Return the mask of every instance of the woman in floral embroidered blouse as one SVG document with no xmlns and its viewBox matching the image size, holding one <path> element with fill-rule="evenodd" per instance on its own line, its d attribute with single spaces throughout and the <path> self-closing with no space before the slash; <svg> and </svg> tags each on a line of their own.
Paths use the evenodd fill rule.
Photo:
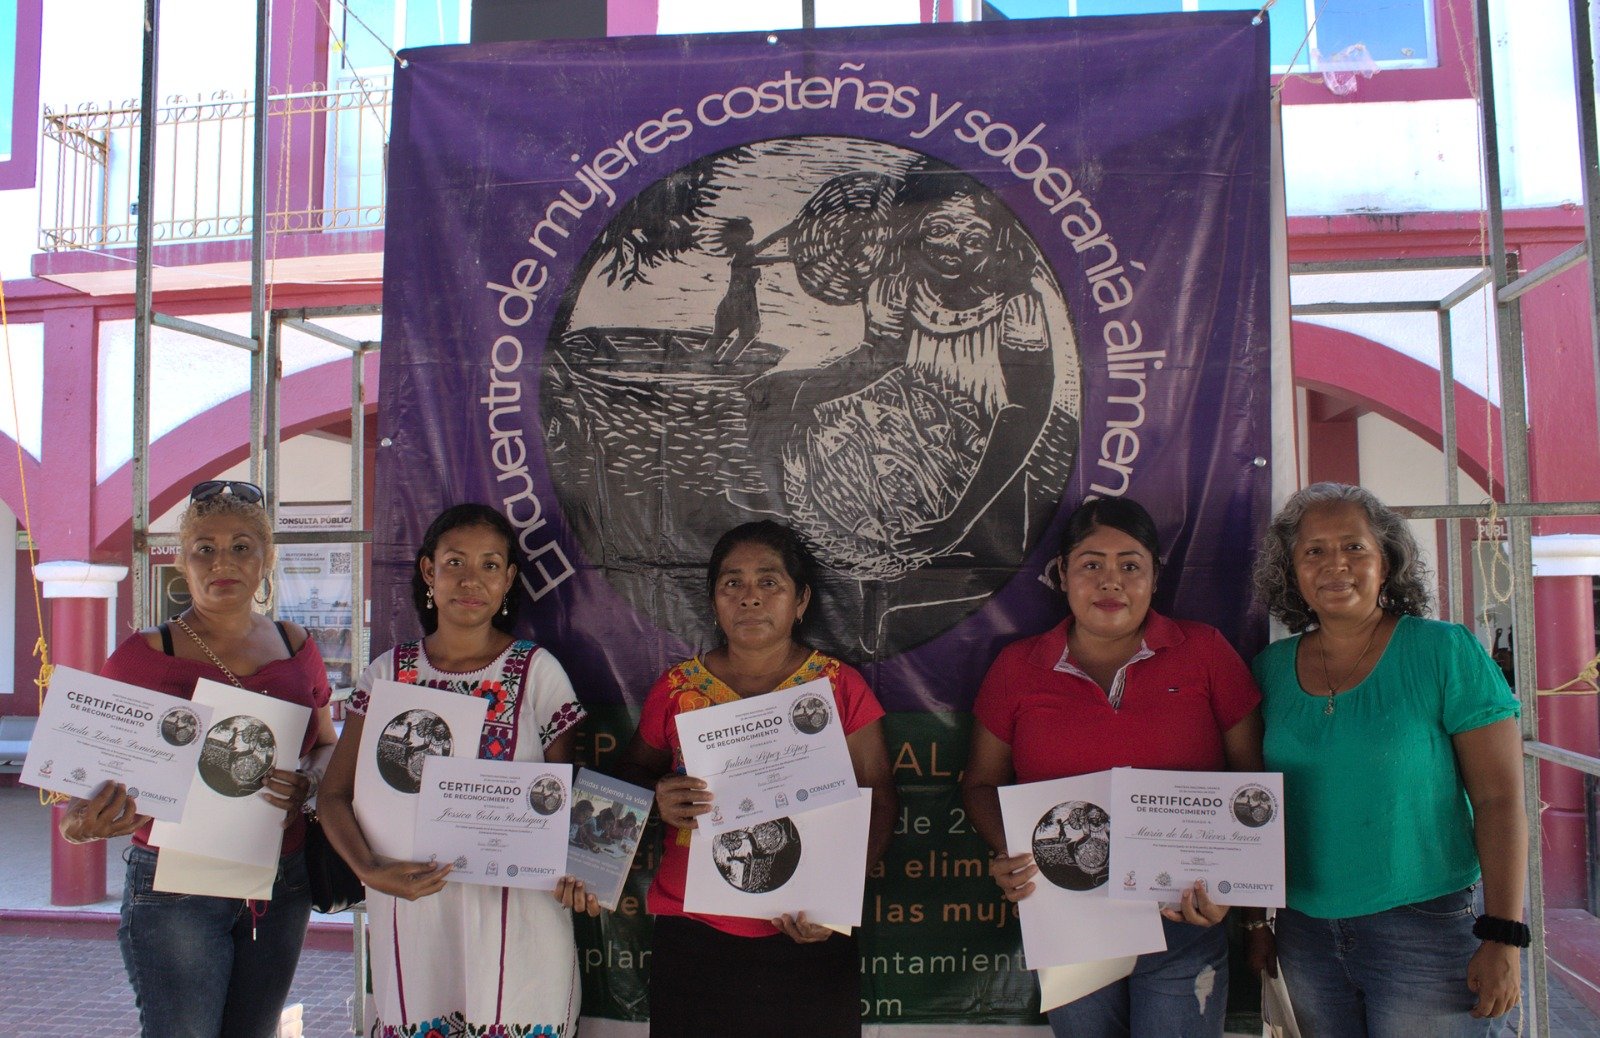
<svg viewBox="0 0 1600 1038">
<path fill-rule="evenodd" d="M 618 776 L 654 788 L 666 834 L 663 858 L 648 894 L 648 909 L 655 917 L 649 997 L 651 1038 L 739 1034 L 828 1036 L 860 1034 L 859 961 L 855 939 L 789 914 L 770 921 L 685 913 L 683 905 L 690 837 L 698 817 L 711 809 L 705 781 L 685 775 L 675 718 L 682 712 L 794 687 L 824 677 L 830 681 L 859 785 L 872 790 L 868 870 L 881 858 L 891 834 L 896 801 L 881 723 L 884 712 L 858 671 L 803 644 L 796 636 L 812 600 L 814 562 L 795 532 L 779 523 L 764 521 L 737 526 L 717 541 L 708 566 L 708 589 L 724 645 L 670 668 L 649 690 L 637 733 L 624 754 Z"/>
<path fill-rule="evenodd" d="M 382 859 L 371 850 L 354 813 L 356 761 L 370 692 L 376 680 L 396 680 L 484 698 L 489 703 L 480 741 L 480 759 L 571 762 L 575 728 L 584 713 L 559 662 L 532 641 L 513 639 L 518 600 L 515 590 L 515 533 L 503 515 L 484 505 L 460 505 L 444 511 L 431 525 L 418 552 L 412 597 L 427 637 L 399 644 L 372 662 L 364 672 L 319 798 L 329 838 L 367 886 L 372 947 L 371 974 L 378 1015 L 375 1036 L 470 1036 L 570 1036 L 579 1011 L 578 964 L 568 908 L 598 914 L 598 901 L 569 876 L 561 880 L 554 897 L 533 890 L 445 883 L 451 866 Z"/>
</svg>

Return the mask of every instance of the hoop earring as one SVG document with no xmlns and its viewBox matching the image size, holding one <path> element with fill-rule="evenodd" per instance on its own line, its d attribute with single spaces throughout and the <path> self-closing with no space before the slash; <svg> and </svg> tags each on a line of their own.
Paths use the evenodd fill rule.
<svg viewBox="0 0 1600 1038">
<path fill-rule="evenodd" d="M 425 609 L 430 611 L 435 608 L 433 588 L 428 584 L 425 599 Z"/>
<path fill-rule="evenodd" d="M 267 607 L 272 601 L 274 588 L 270 572 L 263 577 L 262 587 L 258 587 L 257 593 L 253 596 L 256 603 Z"/>
</svg>

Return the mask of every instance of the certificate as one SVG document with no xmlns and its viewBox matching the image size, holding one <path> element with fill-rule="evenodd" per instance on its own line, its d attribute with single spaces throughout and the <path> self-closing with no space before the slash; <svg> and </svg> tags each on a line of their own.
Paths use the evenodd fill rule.
<svg viewBox="0 0 1600 1038">
<path fill-rule="evenodd" d="M 369 847 L 375 854 L 391 860 L 417 861 L 414 842 L 417 813 L 416 798 L 421 788 L 424 766 L 429 756 L 477 758 L 488 704 L 484 698 L 391 681 L 377 681 L 372 688 L 358 751 L 353 808 Z"/>
<path fill-rule="evenodd" d="M 1112 773 L 1112 800 L 1119 817 L 1127 820 L 1111 834 L 1111 857 L 1117 881 L 1111 885 L 1111 896 L 1118 899 L 1175 902 L 1195 880 L 1206 880 L 1211 898 L 1222 904 L 1276 908 L 1285 905 L 1285 864 L 1281 773 L 1195 772 L 1117 768 Z"/>
<path fill-rule="evenodd" d="M 172 823 L 181 819 L 201 752 L 201 735 L 213 716 L 208 706 L 57 665 L 54 670 L 19 781 L 30 785 L 89 799 L 105 782 L 123 782 L 141 814 Z"/>
<path fill-rule="evenodd" d="M 1165 950 L 1164 931 L 1156 902 L 1113 901 L 1107 894 L 1110 860 L 1110 835 L 1123 821 L 1106 808 L 1111 804 L 1111 772 L 999 788 L 999 795 L 1009 854 L 1031 853 L 1038 868 L 1033 893 L 1017 904 L 1027 965 L 1032 969 L 1095 961 Z"/>
<path fill-rule="evenodd" d="M 843 932 L 860 924 L 871 813 L 872 791 L 851 785 L 856 797 L 842 803 L 714 834 L 701 826 L 692 832 L 683 907 L 689 912 L 766 919 L 804 911 L 808 920 Z"/>
<path fill-rule="evenodd" d="M 571 796 L 571 765 L 539 762 L 490 761 L 473 758 L 430 756 L 425 761 L 416 807 L 415 855 L 418 859 L 453 863 L 446 882 L 552 890 L 565 871 Z"/>
<path fill-rule="evenodd" d="M 713 798 L 711 811 L 698 817 L 699 828 L 713 833 L 744 827 L 856 799 L 858 787 L 830 682 L 825 677 L 793 688 L 679 714 L 676 721 L 687 774 L 705 780 Z"/>
<path fill-rule="evenodd" d="M 192 776 L 188 802 L 181 823 L 156 821 L 149 840 L 154 846 L 255 866 L 277 865 L 284 829 L 285 811 L 268 803 L 260 792 L 267 774 L 274 769 L 294 770 L 298 765 L 311 713 L 308 707 L 203 678 L 197 682 L 192 702 L 211 709 L 213 719 L 204 732 L 199 762 Z"/>
</svg>

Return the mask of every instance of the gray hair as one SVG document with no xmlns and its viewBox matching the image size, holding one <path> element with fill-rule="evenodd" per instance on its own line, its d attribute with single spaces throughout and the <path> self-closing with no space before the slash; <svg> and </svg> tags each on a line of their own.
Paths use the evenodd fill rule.
<svg viewBox="0 0 1600 1038">
<path fill-rule="evenodd" d="M 1294 563 L 1294 546 L 1302 520 L 1311 509 L 1331 504 L 1352 503 L 1361 508 L 1386 560 L 1388 572 L 1379 594 L 1379 606 L 1393 615 L 1428 616 L 1430 575 L 1408 523 L 1363 487 L 1319 481 L 1293 494 L 1270 522 L 1254 567 L 1253 580 L 1257 598 L 1292 632 L 1299 633 L 1317 625 L 1317 615 L 1299 592 Z"/>
</svg>

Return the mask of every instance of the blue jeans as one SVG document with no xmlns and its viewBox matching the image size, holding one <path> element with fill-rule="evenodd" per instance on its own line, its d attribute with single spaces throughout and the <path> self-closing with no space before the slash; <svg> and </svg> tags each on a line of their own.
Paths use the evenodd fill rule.
<svg viewBox="0 0 1600 1038">
<path fill-rule="evenodd" d="M 1354 918 L 1318 919 L 1290 909 L 1279 909 L 1276 918 L 1277 952 L 1302 1038 L 1463 1038 L 1498 1034 L 1501 1021 L 1473 1019 L 1468 1015 L 1477 998 L 1466 986 L 1468 962 L 1480 944 L 1470 933 L 1474 924 L 1473 889 L 1469 888 L 1424 901 Z"/>
<path fill-rule="evenodd" d="M 155 851 L 132 846 L 125 855 L 128 863 L 118 936 L 145 1038 L 271 1038 L 277 1034 L 279 1018 L 291 986 L 310 913 L 310 892 L 302 854 L 296 852 L 281 859 L 271 901 L 255 903 L 266 914 L 253 921 L 250 903 L 240 899 L 157 892 L 151 889 L 157 863 Z"/>
<path fill-rule="evenodd" d="M 1163 919 L 1167 951 L 1138 956 L 1132 975 L 1047 1013 L 1054 1038 L 1221 1038 L 1224 1028 L 1229 974 L 1226 924 L 1204 928 Z"/>
</svg>

